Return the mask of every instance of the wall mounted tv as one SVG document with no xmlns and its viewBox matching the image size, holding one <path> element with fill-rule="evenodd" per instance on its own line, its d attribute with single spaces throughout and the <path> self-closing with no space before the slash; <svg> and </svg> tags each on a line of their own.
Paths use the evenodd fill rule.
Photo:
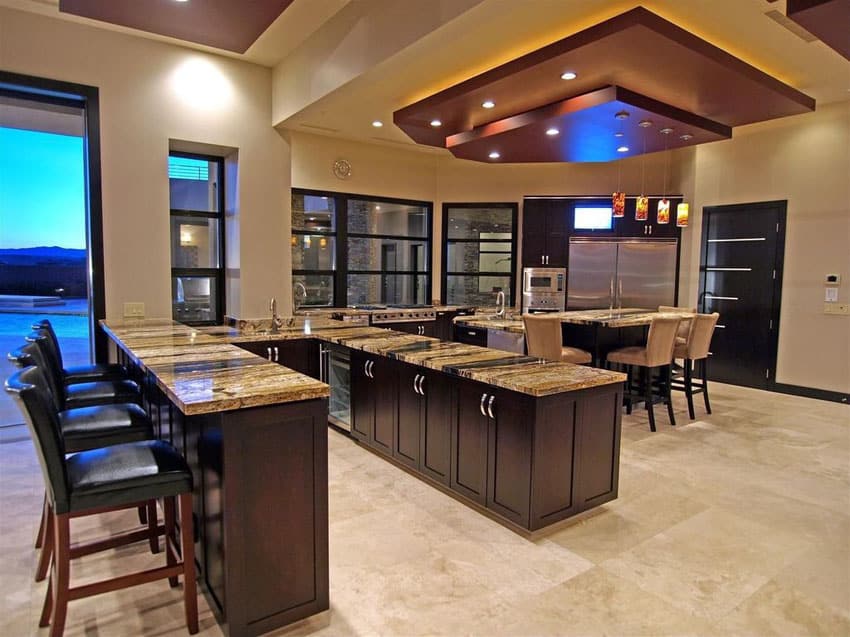
<svg viewBox="0 0 850 637">
<path fill-rule="evenodd" d="M 574 210 L 574 226 L 575 230 L 612 230 L 613 224 L 612 210 L 611 206 L 576 206 Z"/>
</svg>

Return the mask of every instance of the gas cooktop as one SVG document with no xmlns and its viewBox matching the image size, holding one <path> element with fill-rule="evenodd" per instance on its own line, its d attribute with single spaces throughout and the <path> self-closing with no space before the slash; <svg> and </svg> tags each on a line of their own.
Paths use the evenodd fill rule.
<svg viewBox="0 0 850 637">
<path fill-rule="evenodd" d="M 397 309 L 420 309 L 433 308 L 434 306 L 430 304 L 388 304 L 387 307 Z"/>
</svg>

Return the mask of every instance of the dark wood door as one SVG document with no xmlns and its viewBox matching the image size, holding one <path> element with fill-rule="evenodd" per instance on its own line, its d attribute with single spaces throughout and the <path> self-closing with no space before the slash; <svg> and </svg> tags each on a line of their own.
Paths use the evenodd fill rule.
<svg viewBox="0 0 850 637">
<path fill-rule="evenodd" d="M 530 514 L 531 453 L 534 406 L 520 394 L 506 391 L 493 392 L 487 402 L 486 410 L 489 416 L 488 449 L 488 463 L 489 467 L 486 506 L 520 525 L 527 526 Z"/>
<path fill-rule="evenodd" d="M 720 316 L 710 349 L 712 354 L 708 363 L 709 378 L 717 381 L 765 389 L 771 389 L 775 380 L 776 358 L 781 289 L 786 201 L 709 207 L 703 209 L 703 245 L 701 259 L 699 307 L 702 312 L 718 312 Z"/>
<path fill-rule="evenodd" d="M 420 385 L 424 400 L 424 412 L 420 427 L 420 470 L 426 475 L 446 485 L 450 484 L 452 415 L 452 381 L 447 375 L 435 372 L 423 372 L 425 377 Z"/>
<path fill-rule="evenodd" d="M 364 442 L 369 443 L 373 437 L 375 414 L 375 401 L 371 378 L 367 375 L 366 370 L 367 363 L 370 359 L 364 352 L 352 350 L 350 360 L 350 390 L 352 435 L 359 440 Z"/>
<path fill-rule="evenodd" d="M 488 418 L 482 411 L 486 406 L 488 395 L 486 386 L 471 382 L 457 380 L 455 413 L 451 444 L 451 488 L 478 503 L 485 504 L 486 500 L 487 474 L 487 452 Z"/>
<path fill-rule="evenodd" d="M 424 409 L 422 396 L 418 392 L 418 386 L 421 375 L 421 368 L 399 363 L 396 364 L 398 389 L 396 431 L 392 456 L 399 461 L 413 468 L 418 468 L 420 459 L 420 430 Z"/>
<path fill-rule="evenodd" d="M 393 361 L 380 357 L 370 357 L 370 362 L 369 370 L 371 378 L 369 387 L 374 399 L 374 425 L 371 443 L 376 450 L 391 455 L 394 447 L 395 423 L 396 376 Z"/>
</svg>

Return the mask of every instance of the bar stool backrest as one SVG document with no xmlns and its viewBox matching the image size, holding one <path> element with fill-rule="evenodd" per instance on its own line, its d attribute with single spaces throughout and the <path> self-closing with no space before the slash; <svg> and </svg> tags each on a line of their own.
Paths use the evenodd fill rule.
<svg viewBox="0 0 850 637">
<path fill-rule="evenodd" d="M 562 333 L 561 322 L 559 318 L 542 315 L 525 315 L 523 317 L 528 355 L 552 361 L 560 361 L 562 357 Z"/>
<path fill-rule="evenodd" d="M 13 396 L 25 419 L 31 434 L 42 471 L 49 500 L 57 513 L 67 512 L 69 508 L 69 486 L 65 462 L 65 448 L 61 436 L 57 415 L 45 390 L 46 382 L 41 371 L 33 366 L 18 371 L 7 379 L 5 387 L 7 392 Z"/>
<path fill-rule="evenodd" d="M 43 319 L 32 325 L 32 329 L 37 332 L 43 333 L 49 340 L 51 346 L 54 351 L 59 364 L 60 369 L 64 369 L 64 363 L 57 335 L 51 323 L 48 319 Z"/>
<path fill-rule="evenodd" d="M 712 339 L 719 316 L 718 312 L 710 314 L 696 314 L 692 320 L 687 345 L 688 358 L 692 360 L 698 360 L 706 358 L 709 353 L 710 344 Z"/>
<path fill-rule="evenodd" d="M 696 313 L 696 307 L 687 307 L 665 306 L 659 306 L 658 311 L 664 313 L 688 313 L 692 314 Z M 683 338 L 687 339 L 689 334 L 691 323 L 691 319 L 683 319 L 680 324 L 678 329 L 677 336 Z"/>
<path fill-rule="evenodd" d="M 677 331 L 681 320 L 677 317 L 659 317 L 654 317 L 651 323 L 647 339 L 646 351 L 647 367 L 656 367 L 671 364 Z"/>
<path fill-rule="evenodd" d="M 57 368 L 58 364 L 53 354 L 47 337 L 37 333 L 33 333 L 27 336 L 28 345 L 33 347 L 26 350 L 32 358 L 35 366 L 39 368 L 43 373 L 50 391 L 53 395 L 60 410 L 64 408 L 66 397 L 64 379 L 61 368 Z"/>
</svg>

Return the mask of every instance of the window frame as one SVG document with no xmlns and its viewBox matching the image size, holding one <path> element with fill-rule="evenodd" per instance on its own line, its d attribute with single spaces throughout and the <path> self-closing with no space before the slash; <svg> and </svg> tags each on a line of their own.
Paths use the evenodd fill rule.
<svg viewBox="0 0 850 637">
<path fill-rule="evenodd" d="M 442 209 L 441 280 L 442 284 L 440 301 L 444 305 L 448 303 L 447 294 L 448 276 L 481 277 L 502 277 L 509 276 L 509 296 L 511 304 L 516 305 L 517 252 L 518 230 L 518 202 L 443 202 Z M 448 231 L 449 215 L 449 209 L 464 209 L 501 208 L 510 210 L 512 227 L 511 238 L 511 272 L 503 272 L 483 271 L 469 272 L 447 271 L 449 244 L 490 243 L 494 244 L 507 243 L 507 239 L 450 239 Z"/>
<path fill-rule="evenodd" d="M 216 303 L 216 318 L 205 321 L 179 321 L 187 325 L 196 326 L 218 325 L 223 324 L 225 312 L 225 292 L 224 287 L 225 279 L 224 275 L 226 267 L 225 260 L 225 208 L 224 158 L 205 154 L 170 150 L 168 154 L 169 159 L 173 157 L 196 159 L 210 162 L 216 165 L 218 187 L 216 196 L 218 207 L 217 212 L 177 208 L 172 208 L 169 187 L 169 224 L 173 217 L 184 217 L 214 219 L 218 220 L 218 268 L 175 268 L 172 260 L 171 275 L 171 281 L 172 287 L 175 278 L 196 276 L 202 278 L 206 277 L 215 279 L 216 291 L 214 296 Z M 173 305 L 175 301 L 172 289 L 172 317 L 175 321 Z M 174 240 L 169 232 L 169 240 Z M 169 244 L 169 256 L 172 250 Z"/>
<path fill-rule="evenodd" d="M 348 308 L 348 275 L 380 275 L 425 276 L 425 303 L 430 304 L 433 299 L 433 229 L 434 225 L 433 202 L 356 193 L 329 191 L 292 187 L 291 196 L 311 196 L 326 197 L 334 201 L 336 232 L 320 232 L 297 230 L 291 226 L 291 236 L 317 235 L 335 238 L 335 270 L 309 270 L 292 268 L 291 277 L 309 275 L 332 275 L 334 283 L 333 308 Z M 379 204 L 386 203 L 422 207 L 427 215 L 425 236 L 374 234 L 356 232 L 348 233 L 348 205 L 350 201 L 363 201 Z M 348 243 L 349 238 L 358 239 L 378 239 L 412 241 L 422 241 L 425 245 L 425 255 L 431 267 L 423 270 L 350 270 Z M 290 222 L 293 215 L 290 210 Z"/>
</svg>

